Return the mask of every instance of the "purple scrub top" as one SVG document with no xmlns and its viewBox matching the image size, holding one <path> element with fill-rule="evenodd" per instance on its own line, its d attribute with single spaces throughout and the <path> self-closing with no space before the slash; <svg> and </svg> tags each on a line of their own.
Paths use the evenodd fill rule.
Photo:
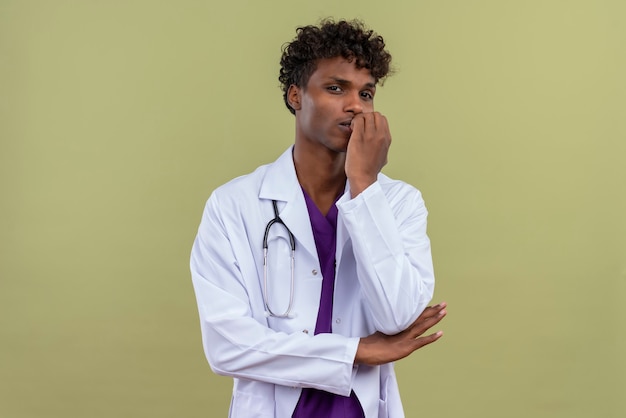
<svg viewBox="0 0 626 418">
<path fill-rule="evenodd" d="M 312 228 L 323 278 L 322 283 L 321 298 L 315 330 L 315 334 L 332 332 L 332 319 L 335 272 L 336 232 L 338 210 L 334 203 L 325 217 L 304 190 L 303 190 Z M 304 388 L 292 418 L 364 418 L 364 412 L 353 390 L 348 398 L 347 397 L 311 388 Z"/>
</svg>

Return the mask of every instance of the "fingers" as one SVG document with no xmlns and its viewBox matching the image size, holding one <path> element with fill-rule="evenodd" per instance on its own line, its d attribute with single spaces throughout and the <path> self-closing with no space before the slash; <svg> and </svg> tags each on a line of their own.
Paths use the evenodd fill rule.
<svg viewBox="0 0 626 418">
<path fill-rule="evenodd" d="M 426 331 L 441 321 L 447 314 L 446 308 L 447 304 L 443 302 L 433 306 L 427 307 L 413 324 L 401 333 L 393 335 L 387 335 L 377 332 L 366 337 L 361 338 L 359 344 L 355 358 L 355 363 L 360 363 L 374 365 L 386 363 L 399 360 L 410 355 L 415 351 L 438 340 L 443 336 L 443 332 L 439 331 L 425 336 L 422 336 Z"/>
<path fill-rule="evenodd" d="M 445 317 L 447 313 L 446 309 L 447 305 L 445 302 L 439 304 L 431 307 L 427 307 L 412 325 L 407 330 L 407 332 L 411 338 L 417 338 L 438 323 Z"/>
<path fill-rule="evenodd" d="M 372 114 L 373 116 L 373 127 L 380 132 L 385 132 L 383 133 L 389 134 L 389 128 L 387 118 L 383 114 L 376 112 Z M 390 138 L 388 139 L 391 140 L 391 139 L 390 135 L 386 135 Z"/>
<path fill-rule="evenodd" d="M 381 115 L 379 113 L 374 112 L 370 113 L 362 114 L 365 121 L 365 128 L 367 132 L 375 132 L 377 127 L 376 121 L 377 117 L 377 115 Z"/>
<path fill-rule="evenodd" d="M 389 133 L 389 127 L 387 117 L 378 112 L 369 112 L 367 113 L 362 113 L 355 115 L 351 122 L 351 126 L 353 133 L 363 134 L 365 132 L 378 132 Z M 386 136 L 390 139 L 390 135 L 386 135 Z"/>
<path fill-rule="evenodd" d="M 352 136 L 355 137 L 353 136 L 359 137 L 365 130 L 365 119 L 362 114 L 358 114 L 353 118 L 351 122 Z"/>
<path fill-rule="evenodd" d="M 413 324 L 403 332 L 393 335 L 387 335 L 377 332 L 366 337 L 361 338 L 357 350 L 355 358 L 355 363 L 360 363 L 372 365 L 377 365 L 399 360 L 410 355 L 415 351 L 438 340 L 443 336 L 443 332 L 439 331 L 425 336 L 422 336 L 426 331 L 441 321 L 447 314 L 446 308 L 447 304 L 443 302 L 433 306 L 427 307 Z"/>
<path fill-rule="evenodd" d="M 354 116 L 351 123 L 352 131 L 347 147 L 345 171 L 350 183 L 351 197 L 355 197 L 377 180 L 378 175 L 387 162 L 391 137 L 385 117 L 376 111 L 368 113 L 360 113 Z"/>
<path fill-rule="evenodd" d="M 447 303 L 446 302 L 442 302 L 438 304 L 433 306 L 429 306 L 426 308 L 424 310 L 420 315 L 416 321 L 417 322 L 420 318 L 424 319 L 436 315 L 447 307 Z"/>
<path fill-rule="evenodd" d="M 415 350 L 419 349 L 436 341 L 443 335 L 443 331 L 438 331 L 438 332 L 422 337 L 415 339 Z"/>
</svg>

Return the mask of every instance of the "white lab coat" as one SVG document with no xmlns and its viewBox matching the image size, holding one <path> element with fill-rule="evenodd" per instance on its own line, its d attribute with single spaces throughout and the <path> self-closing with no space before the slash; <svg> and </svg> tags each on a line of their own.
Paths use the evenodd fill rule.
<svg viewBox="0 0 626 418">
<path fill-rule="evenodd" d="M 377 181 L 355 198 L 350 200 L 349 184 L 337 204 L 339 212 L 337 229 L 336 276 L 332 322 L 333 333 L 314 335 L 322 281 L 321 272 L 305 200 L 296 176 L 291 147 L 275 163 L 260 167 L 251 174 L 237 178 L 215 190 L 207 202 L 191 255 L 192 278 L 198 305 L 204 349 L 213 372 L 235 378 L 229 417 L 290 418 L 304 386 L 347 396 L 354 390 L 368 418 L 404 417 L 392 363 L 374 367 L 353 364 L 359 338 L 379 331 L 394 335 L 409 326 L 433 298 L 434 279 L 429 240 L 426 234 L 426 210 L 420 192 L 413 187 L 380 174 Z M 269 318 L 265 312 L 263 294 L 263 237 L 267 223 L 274 218 L 272 199 L 277 201 L 280 216 L 295 236 L 296 246 L 293 318 Z M 273 226 L 270 234 L 268 297 L 271 310 L 280 314 L 287 309 L 290 290 L 290 266 L 287 234 L 281 226 Z"/>
</svg>

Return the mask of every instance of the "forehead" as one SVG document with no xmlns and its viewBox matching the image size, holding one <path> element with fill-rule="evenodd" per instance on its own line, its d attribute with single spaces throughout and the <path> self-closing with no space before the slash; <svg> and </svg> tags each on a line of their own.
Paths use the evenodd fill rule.
<svg viewBox="0 0 626 418">
<path fill-rule="evenodd" d="M 309 82 L 314 81 L 318 81 L 322 82 L 326 81 L 339 80 L 345 81 L 357 85 L 375 85 L 376 82 L 369 69 L 363 68 L 357 68 L 355 59 L 350 61 L 342 57 L 336 57 L 321 59 L 317 61 L 315 70 L 311 75 Z"/>
</svg>

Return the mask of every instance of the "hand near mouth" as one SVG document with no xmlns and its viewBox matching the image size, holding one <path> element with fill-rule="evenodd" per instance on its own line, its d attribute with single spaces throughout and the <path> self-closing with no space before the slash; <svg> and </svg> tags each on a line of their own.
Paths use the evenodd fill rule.
<svg viewBox="0 0 626 418">
<path fill-rule="evenodd" d="M 378 112 L 358 113 L 352 120 L 350 126 L 352 132 L 348 144 L 345 166 L 346 175 L 350 184 L 351 196 L 355 197 L 377 180 L 378 174 L 387 162 L 388 151 L 391 143 L 391 135 L 386 117 Z"/>
</svg>

